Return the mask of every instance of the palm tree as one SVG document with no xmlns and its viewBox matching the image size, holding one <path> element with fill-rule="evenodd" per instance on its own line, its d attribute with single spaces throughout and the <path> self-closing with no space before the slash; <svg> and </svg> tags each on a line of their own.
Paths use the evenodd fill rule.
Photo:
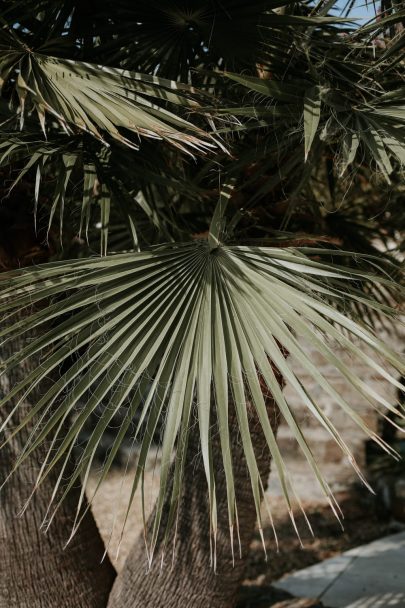
<svg viewBox="0 0 405 608">
<path fill-rule="evenodd" d="M 362 475 L 343 436 L 295 374 L 289 356 L 296 358 L 339 407 L 388 453 L 392 448 L 374 433 L 307 356 L 305 341 L 313 345 L 371 407 L 386 416 L 402 412 L 354 374 L 350 366 L 337 358 L 332 342 L 400 389 L 395 372 L 405 373 L 402 357 L 378 337 L 378 328 L 395 320 L 403 293 L 400 257 L 403 222 L 401 176 L 405 162 L 405 120 L 403 110 L 403 29 L 404 10 L 390 3 L 379 17 L 359 29 L 350 22 L 350 6 L 339 15 L 330 3 L 311 4 L 287 0 L 186 2 L 142 1 L 91 2 L 28 0 L 0 3 L 0 74 L 2 83 L 0 161 L 4 184 L 0 254 L 3 271 L 0 307 L 2 314 L 1 478 L 4 496 L 0 525 L 2 545 L 6 548 L 0 606 L 170 606 L 233 607 L 255 522 L 262 531 L 261 506 L 272 461 L 280 481 L 289 515 L 297 496 L 275 437 L 283 415 L 338 519 L 339 509 L 282 389 L 287 381 Z M 83 489 L 104 434 L 116 412 L 124 412 L 112 446 L 99 472 L 98 486 L 103 482 L 128 429 L 139 448 L 130 501 L 143 478 L 145 463 L 158 424 L 163 426 L 160 490 L 154 510 L 117 579 L 107 558 L 98 566 L 104 551 Z M 77 450 L 80 433 L 96 409 L 100 414 L 87 443 Z M 24 518 L 11 517 L 22 506 Z"/>
</svg>

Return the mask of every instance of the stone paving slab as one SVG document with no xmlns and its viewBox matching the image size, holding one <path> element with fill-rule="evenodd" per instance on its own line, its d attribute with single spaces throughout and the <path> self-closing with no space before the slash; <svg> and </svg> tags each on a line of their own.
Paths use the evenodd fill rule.
<svg viewBox="0 0 405 608">
<path fill-rule="evenodd" d="M 353 549 L 338 556 L 299 571 L 276 582 L 273 586 L 287 591 L 296 596 L 317 598 L 322 600 L 325 605 L 334 608 L 405 608 L 405 532 L 401 532 Z"/>
</svg>

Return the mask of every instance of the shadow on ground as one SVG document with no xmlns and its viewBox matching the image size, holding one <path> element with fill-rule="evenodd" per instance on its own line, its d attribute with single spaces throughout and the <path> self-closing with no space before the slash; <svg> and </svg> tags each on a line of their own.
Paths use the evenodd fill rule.
<svg viewBox="0 0 405 608">
<path fill-rule="evenodd" d="M 302 546 L 288 516 L 285 515 L 285 508 L 283 504 L 276 505 L 276 510 L 274 514 L 275 525 L 279 541 L 279 548 L 277 549 L 271 527 L 265 529 L 266 547 L 268 555 L 267 563 L 263 558 L 263 549 L 259 534 L 254 540 L 247 567 L 246 584 L 269 585 L 286 574 L 317 563 L 360 545 L 367 543 L 396 531 L 389 522 L 379 520 L 370 505 L 367 493 L 361 489 L 354 489 L 337 496 L 344 515 L 343 530 L 329 507 L 323 504 L 305 502 L 304 507 L 313 529 L 314 536 L 312 537 L 305 523 L 304 515 L 296 513 L 295 518 L 302 542 Z"/>
</svg>

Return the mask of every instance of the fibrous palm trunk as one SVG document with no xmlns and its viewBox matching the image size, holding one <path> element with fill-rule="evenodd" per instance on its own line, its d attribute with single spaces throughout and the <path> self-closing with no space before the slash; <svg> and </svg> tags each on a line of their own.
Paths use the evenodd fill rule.
<svg viewBox="0 0 405 608">
<path fill-rule="evenodd" d="M 225 482 L 219 437 L 213 437 L 213 462 L 217 473 L 216 477 L 218 520 L 218 532 L 216 546 L 217 572 L 210 566 L 209 515 L 206 479 L 199 446 L 198 431 L 191 433 L 178 519 L 174 559 L 172 563 L 173 531 L 169 542 L 165 561 L 162 568 L 158 545 L 152 567 L 148 571 L 145 546 L 142 539 L 133 547 L 125 563 L 124 568 L 117 578 L 107 608 L 230 608 L 235 606 L 239 586 L 243 577 L 246 558 L 255 528 L 256 515 L 247 468 L 234 414 L 230 411 L 231 444 L 238 511 L 239 528 L 243 559 L 236 555 L 234 566 L 232 560 Z M 270 457 L 267 445 L 256 416 L 250 411 L 250 427 L 261 478 L 266 488 L 270 470 Z M 275 402 L 268 396 L 266 406 L 273 430 L 277 431 L 279 416 Z"/>
<path fill-rule="evenodd" d="M 95 522 L 89 510 L 76 535 L 66 549 L 64 547 L 70 533 L 80 488 L 73 489 L 59 510 L 47 533 L 42 532 L 40 527 L 59 472 L 55 469 L 36 492 L 24 514 L 20 518 L 17 514 L 31 492 L 40 467 L 47 453 L 47 446 L 41 444 L 12 476 L 0 493 L 0 608 L 105 608 L 115 574 L 108 557 L 101 563 L 104 547 Z M 27 438 L 30 428 L 12 438 L 0 451 L 0 485 L 6 479 Z M 37 362 L 30 361 L 29 366 L 20 366 L 7 376 L 0 379 L 0 398 L 30 371 Z M 25 402 L 19 409 L 7 426 L 6 433 L 19 423 L 30 408 L 30 402 Z M 14 350 L 23 347 L 17 341 L 12 344 L 1 346 L 0 359 L 6 359 Z M 13 404 L 0 408 L 0 424 L 4 421 Z M 30 397 L 31 403 L 40 395 L 35 391 Z"/>
</svg>

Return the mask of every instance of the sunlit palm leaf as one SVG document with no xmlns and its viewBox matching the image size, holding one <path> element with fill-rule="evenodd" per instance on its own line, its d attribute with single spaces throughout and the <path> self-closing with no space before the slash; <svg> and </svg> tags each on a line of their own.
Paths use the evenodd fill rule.
<svg viewBox="0 0 405 608">
<path fill-rule="evenodd" d="M 39 336 L 2 364 L 4 374 L 36 353 L 43 353 L 42 362 L 0 402 L 17 397 L 16 409 L 49 374 L 67 360 L 77 359 L 33 406 L 19 427 L 7 430 L 7 441 L 33 419 L 39 420 L 14 466 L 18 467 L 45 438 L 53 436 L 52 444 L 38 477 L 38 486 L 59 459 L 66 463 L 85 422 L 108 394 L 108 402 L 64 489 L 65 495 L 80 474 L 87 479 L 99 440 L 115 412 L 129 400 L 128 412 L 100 474 L 101 483 L 136 412 L 141 412 L 134 436 L 141 443 L 132 496 L 140 479 L 156 424 L 165 411 L 166 421 L 162 449 L 161 483 L 149 553 L 152 557 L 162 516 L 163 500 L 168 486 L 169 468 L 179 432 L 183 439 L 175 461 L 171 511 L 176 511 L 191 409 L 197 403 L 202 455 L 207 477 L 213 534 L 216 530 L 214 473 L 210 452 L 213 419 L 218 420 L 224 454 L 229 447 L 228 392 L 234 404 L 259 519 L 262 486 L 250 437 L 246 400 L 254 404 L 278 473 L 290 512 L 289 473 L 275 442 L 263 400 L 259 377 L 265 382 L 332 506 L 333 498 L 286 398 L 281 391 L 272 365 L 276 366 L 315 418 L 327 430 L 359 472 L 349 448 L 335 426 L 301 384 L 284 353 L 289 352 L 359 427 L 389 452 L 389 448 L 365 423 L 308 357 L 302 342 L 310 342 L 370 406 L 382 412 L 398 410 L 352 372 L 352 368 L 337 357 L 329 341 L 333 340 L 364 365 L 397 386 L 401 385 L 363 347 L 403 374 L 405 367 L 403 359 L 360 323 L 345 316 L 332 305 L 334 301 L 360 302 L 389 316 L 394 311 L 359 294 L 355 283 L 372 277 L 362 270 L 349 270 L 318 261 L 323 251 L 270 248 L 218 246 L 214 235 L 210 242 L 168 245 L 140 253 L 129 253 L 101 258 L 49 264 L 4 275 L 0 310 L 9 317 L 7 327 L 0 332 L 3 343 L 34 328 L 41 328 Z M 231 459 L 224 458 L 231 529 L 237 516 Z M 26 307 L 32 307 L 31 314 L 11 325 L 14 313 Z M 142 422 L 147 421 L 148 431 L 140 436 Z M 61 431 L 66 420 L 70 420 L 68 432 Z M 7 428 L 12 412 L 1 429 Z M 79 504 L 76 524 L 81 519 Z"/>
<path fill-rule="evenodd" d="M 44 133 L 47 114 L 56 119 L 69 134 L 83 129 L 104 142 L 106 134 L 126 145 L 137 149 L 137 142 L 127 136 L 129 132 L 138 137 L 149 137 L 163 139 L 182 149 L 204 151 L 214 146 L 202 129 L 168 109 L 163 105 L 181 106 L 189 111 L 198 109 L 197 91 L 190 86 L 159 78 L 115 68 L 48 56 L 35 52 L 26 52 L 9 36 L 1 46 L 3 55 L 0 59 L 0 85 L 14 78 L 20 105 L 21 128 L 24 123 L 25 113 L 31 106 L 35 107 Z"/>
</svg>

